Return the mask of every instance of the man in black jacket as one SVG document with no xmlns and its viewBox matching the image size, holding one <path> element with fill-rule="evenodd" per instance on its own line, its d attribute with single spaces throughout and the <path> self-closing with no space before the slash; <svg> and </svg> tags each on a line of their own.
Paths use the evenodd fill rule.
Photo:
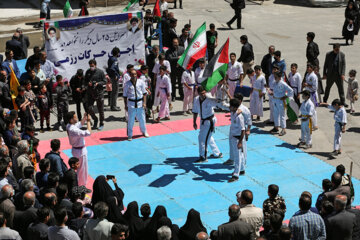
<svg viewBox="0 0 360 240">
<path fill-rule="evenodd" d="M 347 197 L 344 195 L 337 195 L 334 201 L 335 213 L 331 216 L 326 219 L 325 220 L 327 236 L 327 240 L 336 240 L 340 239 L 345 240 L 353 240 L 354 229 L 356 226 L 356 215 L 345 210 L 347 203 Z"/>
<path fill-rule="evenodd" d="M 82 102 L 85 89 L 83 85 L 84 79 L 83 69 L 78 69 L 76 74 L 71 78 L 70 83 L 71 90 L 72 94 L 72 98 L 75 103 L 76 103 L 76 107 L 77 115 L 79 119 L 82 119 L 81 108 L 81 104 Z"/>
<path fill-rule="evenodd" d="M 246 75 L 248 69 L 252 68 L 252 67 L 254 64 L 254 54 L 252 45 L 248 42 L 248 39 L 246 35 L 242 35 L 240 38 L 240 42 L 243 44 L 240 57 L 239 58 L 237 61 L 243 63 L 243 71 Z"/>
<path fill-rule="evenodd" d="M 166 59 L 170 62 L 171 68 L 172 70 L 170 75 L 171 79 L 172 89 L 172 99 L 174 102 L 176 95 L 176 84 L 177 84 L 179 91 L 180 98 L 183 99 L 184 95 L 183 93 L 183 89 L 181 83 L 181 79 L 182 73 L 183 71 L 181 67 L 179 67 L 177 63 L 180 57 L 184 52 L 184 47 L 179 46 L 179 42 L 178 38 L 174 38 L 172 41 L 172 46 L 166 53 Z"/>
<path fill-rule="evenodd" d="M 98 118 L 95 114 L 94 109 L 94 103 L 96 102 L 100 118 L 100 126 L 97 130 L 102 130 L 104 126 L 104 87 L 103 87 L 106 83 L 105 75 L 103 71 L 96 67 L 97 62 L 93 59 L 89 61 L 90 68 L 86 71 L 85 76 L 85 86 L 87 86 L 86 95 L 86 104 L 88 112 L 91 116 L 94 121 L 93 129 L 97 129 Z"/>
<path fill-rule="evenodd" d="M 16 60 L 20 60 L 26 58 L 20 41 L 19 38 L 19 33 L 15 32 L 12 38 L 12 39 L 7 41 L 6 44 L 6 49 L 12 50 L 14 55 L 13 58 Z"/>
<path fill-rule="evenodd" d="M 345 54 L 340 51 L 340 45 L 336 43 L 333 47 L 333 51 L 328 52 L 326 55 L 323 71 L 323 79 L 326 79 L 326 85 L 325 94 L 323 100 L 325 102 L 327 102 L 331 88 L 334 83 L 337 85 L 340 98 L 342 104 L 346 107 L 349 106 L 345 103 L 344 88 L 343 83 L 345 79 L 345 71 L 346 67 Z"/>
<path fill-rule="evenodd" d="M 245 0 L 233 0 L 233 3 L 229 5 L 234 9 L 235 13 L 235 15 L 227 24 L 230 29 L 232 29 L 231 25 L 236 19 L 237 21 L 237 28 L 240 29 L 244 29 L 241 26 L 241 22 L 242 16 L 241 12 L 245 7 Z"/>
<path fill-rule="evenodd" d="M 319 67 L 319 59 L 318 61 L 319 49 L 318 44 L 313 41 L 315 37 L 315 33 L 312 32 L 308 32 L 307 35 L 307 39 L 308 43 L 306 51 L 306 54 L 307 62 L 315 66 Z"/>
<path fill-rule="evenodd" d="M 269 48 L 268 54 L 264 55 L 263 60 L 262 58 L 261 66 L 262 70 L 265 75 L 266 81 L 268 85 L 268 81 L 269 77 L 272 73 L 272 67 L 274 60 L 274 58 L 275 46 L 271 45 Z"/>
</svg>

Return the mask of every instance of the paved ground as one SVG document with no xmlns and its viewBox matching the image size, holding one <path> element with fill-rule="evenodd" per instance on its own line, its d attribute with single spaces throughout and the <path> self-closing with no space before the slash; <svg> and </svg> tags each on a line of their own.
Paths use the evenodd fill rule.
<svg viewBox="0 0 360 240">
<path fill-rule="evenodd" d="M 185 0 L 184 5 L 184 10 L 173 10 L 178 21 L 178 32 L 182 31 L 181 27 L 191 19 L 193 31 L 205 20 L 208 26 L 212 21 L 218 29 L 220 46 L 229 36 L 230 40 L 230 50 L 240 55 L 241 45 L 238 38 L 245 33 L 254 47 L 256 63 L 260 63 L 262 56 L 266 53 L 268 45 L 274 44 L 279 51 L 280 49 L 289 67 L 292 62 L 298 63 L 300 74 L 305 71 L 306 32 L 314 30 L 320 49 L 320 62 L 322 66 L 326 52 L 332 49 L 331 43 L 344 41 L 331 39 L 340 37 L 343 20 L 344 8 L 310 8 L 302 6 L 296 6 L 285 4 L 277 4 L 269 1 L 260 6 L 249 4 L 244 11 L 243 20 L 245 29 L 229 31 L 223 24 L 233 15 L 232 9 L 224 1 L 208 0 L 199 0 L 197 5 Z M 332 114 L 326 108 L 318 108 L 318 115 L 320 129 L 313 134 L 313 148 L 307 151 L 313 155 L 335 166 L 341 162 L 348 168 L 352 160 L 354 164 L 354 176 L 360 178 L 360 166 L 357 160 L 360 153 L 359 133 L 360 129 L 359 112 L 352 116 L 348 114 L 348 130 L 343 139 L 343 154 L 335 159 L 329 157 L 328 152 L 332 151 L 333 133 L 333 123 Z M 353 46 L 345 46 L 340 49 L 346 54 L 347 66 L 347 71 L 353 68 L 357 69 L 358 58 L 360 51 L 358 39 L 356 38 Z M 124 116 L 123 112 L 106 112 L 106 121 L 105 130 L 125 127 L 125 123 L 120 119 Z M 288 134 L 281 138 L 292 145 L 297 144 L 300 131 L 300 126 L 290 126 Z M 178 119 L 189 118 L 189 116 L 181 116 L 182 103 L 178 101 L 174 103 L 172 119 Z M 65 133 L 52 132 L 39 135 L 39 139 L 46 139 L 65 136 Z M 335 85 L 330 96 L 330 100 L 337 98 L 337 90 Z M 259 128 L 266 131 L 270 130 L 270 126 L 265 126 L 261 123 L 255 123 Z M 264 119 L 268 118 L 269 113 L 266 109 Z M 267 110 L 268 103 L 263 105 Z M 122 100 L 118 99 L 121 106 Z M 110 9 L 114 12 L 118 9 Z M 359 110 L 359 102 L 356 106 Z M 74 109 L 74 105 L 69 108 Z"/>
</svg>

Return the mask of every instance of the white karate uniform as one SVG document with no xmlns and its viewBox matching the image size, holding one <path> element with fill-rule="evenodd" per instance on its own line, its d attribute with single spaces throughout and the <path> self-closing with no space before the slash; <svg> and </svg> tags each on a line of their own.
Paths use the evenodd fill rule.
<svg viewBox="0 0 360 240">
<path fill-rule="evenodd" d="M 90 136 L 90 131 L 81 129 L 82 125 L 80 121 L 75 124 L 67 124 L 66 128 L 69 140 L 69 142 L 72 147 L 72 156 L 78 158 L 79 160 L 80 166 L 77 171 L 78 183 L 79 186 L 86 186 L 88 177 L 88 167 L 87 150 L 85 146 L 85 141 L 84 137 Z"/>
<path fill-rule="evenodd" d="M 158 82 L 156 81 L 155 93 L 154 100 L 154 107 L 158 107 L 160 104 L 160 97 L 157 96 L 158 90 Z M 152 71 L 154 73 L 156 77 L 158 76 L 160 71 L 159 69 L 161 65 L 159 62 L 159 60 L 156 60 L 155 64 Z M 171 66 L 169 61 L 165 60 L 164 60 L 162 65 L 166 66 L 169 73 L 171 73 Z"/>
<path fill-rule="evenodd" d="M 203 69 L 202 70 L 199 66 L 197 69 L 196 67 L 194 74 L 195 72 L 195 82 L 196 86 L 200 86 L 202 81 L 204 80 L 202 79 L 204 72 L 205 68 Z M 193 96 L 195 97 L 198 96 L 197 88 L 194 88 L 194 92 Z"/>
<path fill-rule="evenodd" d="M 182 75 L 181 82 L 183 85 L 184 98 L 183 101 L 183 111 L 185 112 L 192 108 L 193 97 L 195 82 L 195 75 L 193 71 L 187 70 L 185 71 L 184 71 Z M 184 83 L 186 83 L 192 89 L 187 88 Z"/>
<path fill-rule="evenodd" d="M 233 97 L 237 85 L 242 74 L 244 74 L 241 62 L 235 61 L 234 65 L 232 65 L 231 60 L 228 65 L 228 69 L 226 75 L 227 73 L 228 78 L 227 83 L 228 83 L 230 96 Z"/>
<path fill-rule="evenodd" d="M 206 159 L 207 155 L 207 145 L 209 145 L 214 155 L 217 156 L 221 153 L 219 150 L 212 135 L 215 128 L 216 118 L 214 115 L 214 109 L 217 105 L 216 99 L 207 94 L 206 99 L 201 103 L 198 95 L 194 100 L 194 103 L 192 111 L 194 113 L 199 114 L 200 118 L 200 129 L 198 138 L 199 144 L 199 153 L 200 157 L 202 157 Z"/>
<path fill-rule="evenodd" d="M 286 96 L 291 96 L 293 95 L 293 91 L 291 87 L 284 81 L 281 79 L 277 84 L 275 81 L 273 92 L 273 97 L 274 117 L 274 123 L 275 127 L 287 128 L 286 127 L 286 102 L 280 98 L 282 98 Z"/>
<path fill-rule="evenodd" d="M 304 89 L 304 90 L 308 90 L 310 93 L 310 98 L 311 100 L 314 104 L 315 109 L 313 115 L 313 126 L 317 127 L 317 120 L 316 103 L 317 103 L 319 98 L 318 97 L 317 88 L 318 90 L 318 80 L 317 75 L 313 72 L 309 73 L 311 74 L 307 74 L 305 79 L 306 83 L 310 86 L 306 86 Z"/>
<path fill-rule="evenodd" d="M 273 115 L 274 110 L 273 99 L 273 95 L 268 94 L 269 98 L 269 102 L 270 116 L 270 121 L 273 122 L 274 120 L 274 113 Z M 270 91 L 274 91 L 273 90 L 275 82 L 275 79 L 273 74 L 272 73 L 269 77 L 268 81 L 269 85 L 269 87 L 268 85 Z"/>
<path fill-rule="evenodd" d="M 296 96 L 301 92 L 302 86 L 302 80 L 301 76 L 299 72 L 296 72 L 294 75 L 291 71 L 288 76 L 288 80 L 291 88 L 294 90 L 294 94 L 293 94 L 294 99 L 298 97 Z"/>
<path fill-rule="evenodd" d="M 302 102 L 301 107 L 300 105 L 301 123 L 301 141 L 304 142 L 308 145 L 312 144 L 312 138 L 310 126 L 310 119 L 312 119 L 312 116 L 315 110 L 315 108 L 313 102 L 309 99 L 307 100 Z"/>
<path fill-rule="evenodd" d="M 249 80 L 251 80 L 251 84 L 253 89 L 252 92 L 250 99 L 250 111 L 252 115 L 256 115 L 260 117 L 264 116 L 263 115 L 263 97 L 260 98 L 260 92 L 264 94 L 266 93 L 266 87 L 265 89 L 266 82 L 266 78 L 262 75 L 259 76 L 255 75 Z"/>
<path fill-rule="evenodd" d="M 245 167 L 244 148 L 240 148 L 240 149 L 237 147 L 242 131 L 245 131 L 245 127 L 244 118 L 242 114 L 239 114 L 231 112 L 231 116 L 230 135 L 229 134 L 230 152 L 233 157 L 234 155 L 234 160 L 235 166 L 234 170 L 233 175 L 234 176 L 238 177 L 240 172 L 241 171 L 245 171 Z M 245 132 L 242 141 L 243 145 L 245 141 L 246 143 L 245 136 Z"/>
<path fill-rule="evenodd" d="M 172 90 L 171 81 L 169 77 L 165 74 L 164 75 L 162 78 L 159 74 L 157 78 L 158 87 L 158 91 L 160 94 L 160 100 L 161 104 L 159 114 L 159 118 L 169 117 L 170 116 L 169 103 L 169 99 L 171 96 Z M 170 96 L 169 98 L 167 95 L 168 93 Z"/>
<path fill-rule="evenodd" d="M 124 86 L 123 95 L 123 97 L 126 97 L 127 99 L 128 114 L 129 114 L 127 126 L 127 134 L 129 138 L 132 138 L 133 134 L 133 128 L 135 120 L 135 118 L 139 120 L 140 129 L 143 134 L 147 133 L 146 128 L 145 112 L 143 106 L 143 96 L 147 94 L 145 82 L 143 80 L 137 79 L 135 87 L 134 84 L 130 81 L 126 82 Z"/>
<path fill-rule="evenodd" d="M 218 106 L 217 107 L 223 110 L 228 111 L 229 111 L 229 106 L 230 106 L 229 102 L 229 98 L 226 92 L 228 91 L 228 87 L 224 84 L 220 85 L 219 83 L 216 87 L 217 91 L 216 92 L 216 97 L 218 104 Z"/>
<path fill-rule="evenodd" d="M 334 117 L 335 123 L 334 127 L 335 127 L 334 141 L 334 145 L 333 147 L 336 151 L 341 149 L 341 143 L 342 133 L 342 129 L 343 125 L 347 123 L 347 116 L 346 109 L 343 107 L 336 111 L 334 107 L 332 106 L 327 107 L 334 112 Z"/>
</svg>

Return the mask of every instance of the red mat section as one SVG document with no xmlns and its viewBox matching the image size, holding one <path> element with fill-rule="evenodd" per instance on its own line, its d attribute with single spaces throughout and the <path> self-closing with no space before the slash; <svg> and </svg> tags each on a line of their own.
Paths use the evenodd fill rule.
<svg viewBox="0 0 360 240">
<path fill-rule="evenodd" d="M 180 120 L 172 121 L 164 121 L 160 123 L 156 124 L 147 124 L 147 130 L 150 136 L 155 136 L 193 130 L 193 118 Z M 127 140 L 127 130 L 124 128 L 118 129 L 98 132 L 93 132 L 92 135 L 86 138 L 86 146 L 90 146 L 103 144 L 110 143 L 116 141 L 122 141 Z M 229 124 L 229 120 L 230 114 L 223 114 L 216 114 L 217 121 L 216 126 L 223 126 Z M 46 140 L 44 141 L 40 141 L 39 148 L 39 152 L 42 157 L 48 152 L 50 151 L 50 140 Z M 60 138 L 61 144 L 61 151 L 64 150 L 71 149 L 71 146 L 67 137 L 63 137 L 65 138 Z M 142 137 L 142 135 L 139 126 L 135 126 L 134 129 L 134 138 L 138 138 Z M 87 188 L 92 189 L 92 187 L 94 180 L 91 176 L 88 180 Z M 65 154 L 61 153 L 61 157 L 63 158 L 65 163 L 67 164 L 68 158 Z M 199 125 L 199 118 L 198 123 Z"/>
</svg>

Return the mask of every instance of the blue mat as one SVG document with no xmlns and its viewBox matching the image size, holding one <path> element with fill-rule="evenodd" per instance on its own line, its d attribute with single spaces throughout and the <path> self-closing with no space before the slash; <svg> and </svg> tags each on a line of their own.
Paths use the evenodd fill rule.
<svg viewBox="0 0 360 240">
<path fill-rule="evenodd" d="M 228 138 L 229 126 L 216 127 L 215 139 L 224 157 L 220 159 L 209 159 L 209 162 L 202 164 L 194 164 L 194 160 L 198 159 L 197 131 L 192 131 L 163 135 L 147 138 L 136 139 L 131 142 L 124 141 L 88 147 L 89 155 L 89 173 L 94 179 L 99 175 L 116 174 L 118 185 L 125 191 L 124 205 L 134 200 L 138 201 L 139 205 L 148 202 L 154 210 L 157 205 L 164 205 L 168 211 L 168 215 L 176 225 L 182 226 L 185 222 L 188 210 L 194 208 L 200 212 L 204 224 L 209 230 L 216 229 L 218 225 L 228 221 L 227 209 L 232 203 L 236 203 L 235 195 L 238 191 L 249 189 L 254 192 L 254 205 L 261 207 L 263 202 L 267 197 L 267 186 L 273 183 L 280 186 L 280 193 L 286 200 L 287 210 L 285 219 L 289 219 L 298 209 L 298 198 L 302 191 L 310 191 L 313 195 L 313 203 L 321 192 L 322 179 L 330 178 L 335 168 L 319 159 L 310 155 L 271 135 L 266 134 L 254 127 L 248 142 L 248 159 L 246 171 L 246 175 L 240 177 L 239 181 L 230 184 L 226 182 L 230 177 L 233 170 L 231 166 L 226 166 L 221 163 L 229 158 Z M 356 196 L 354 204 L 359 205 L 360 197 Z M 360 185 L 358 179 L 353 179 L 355 187 Z M 66 149 L 65 154 L 71 157 L 71 151 Z"/>
</svg>

